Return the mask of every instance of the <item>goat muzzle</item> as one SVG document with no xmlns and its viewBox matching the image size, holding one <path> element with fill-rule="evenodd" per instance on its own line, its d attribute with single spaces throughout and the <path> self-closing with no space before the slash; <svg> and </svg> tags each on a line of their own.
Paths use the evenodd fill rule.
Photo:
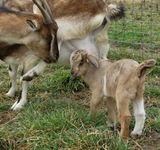
<svg viewBox="0 0 160 150">
<path fill-rule="evenodd" d="M 52 62 L 53 62 L 51 58 L 52 57 L 46 57 L 41 59 L 43 60 L 43 61 L 48 64 Z"/>
<path fill-rule="evenodd" d="M 76 74 L 73 69 L 71 69 L 71 73 L 72 77 L 76 77 L 77 76 L 77 72 Z"/>
</svg>

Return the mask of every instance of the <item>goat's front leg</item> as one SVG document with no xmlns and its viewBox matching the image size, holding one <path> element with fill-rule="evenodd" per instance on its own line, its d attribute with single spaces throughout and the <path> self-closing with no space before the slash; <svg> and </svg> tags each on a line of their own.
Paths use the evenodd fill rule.
<svg viewBox="0 0 160 150">
<path fill-rule="evenodd" d="M 41 72 L 42 73 L 47 64 L 43 61 L 41 60 L 37 65 L 32 68 L 32 69 L 22 76 L 22 80 L 27 81 L 31 81 L 34 77 L 38 76 Z"/>
<path fill-rule="evenodd" d="M 131 115 L 129 110 L 129 106 L 130 100 L 125 97 L 120 96 L 123 94 L 121 92 L 121 95 L 117 96 L 116 100 L 117 104 L 118 115 L 118 119 L 120 123 L 121 127 L 121 131 L 120 132 L 122 137 L 124 141 L 127 141 L 129 133 L 129 126 L 131 118 Z"/>
<path fill-rule="evenodd" d="M 90 106 L 92 118 L 95 118 L 96 116 L 96 114 L 101 103 L 103 99 L 103 95 L 101 94 L 100 90 L 97 89 L 97 90 L 92 91 L 91 101 L 90 102 Z"/>
<path fill-rule="evenodd" d="M 27 93 L 29 82 L 25 81 L 23 81 L 22 84 L 22 88 L 19 99 L 12 105 L 11 109 L 15 111 L 16 110 L 18 110 L 22 108 L 27 101 Z"/>
<path fill-rule="evenodd" d="M 114 131 L 116 128 L 116 103 L 115 99 L 114 99 L 110 97 L 108 97 L 106 103 L 108 111 L 108 122 L 107 120 L 108 126 L 113 127 Z"/>
<path fill-rule="evenodd" d="M 29 82 L 27 81 L 22 81 L 22 89 L 18 100 L 12 105 L 11 109 L 14 110 L 18 110 L 22 108 L 23 106 L 27 101 L 27 94 Z M 32 68 L 33 68 L 34 64 L 34 60 L 30 61 L 30 62 L 27 60 L 26 60 L 23 65 L 22 76 L 26 73 Z"/>
<path fill-rule="evenodd" d="M 17 73 L 18 65 L 9 65 L 9 72 L 8 70 L 9 74 L 11 83 L 11 87 L 10 90 L 5 94 L 10 97 L 14 97 L 16 95 L 17 89 Z"/>
<path fill-rule="evenodd" d="M 132 132 L 131 133 L 131 137 L 133 137 L 133 138 L 137 136 L 137 135 L 141 135 L 142 134 L 143 126 L 144 128 L 145 118 L 145 114 L 144 105 L 144 101 L 142 98 L 141 100 L 137 100 L 133 101 L 133 106 L 135 121 L 135 126 Z"/>
</svg>

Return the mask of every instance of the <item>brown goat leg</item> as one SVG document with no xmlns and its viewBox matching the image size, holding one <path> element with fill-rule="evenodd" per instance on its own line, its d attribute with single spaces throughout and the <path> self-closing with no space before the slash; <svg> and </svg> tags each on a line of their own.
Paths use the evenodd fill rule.
<svg viewBox="0 0 160 150">
<path fill-rule="evenodd" d="M 104 97 L 100 96 L 100 93 L 97 93 L 98 90 L 95 92 L 92 91 L 92 97 L 90 103 L 91 112 L 92 118 L 95 118 L 96 116 L 96 114 L 98 110 L 103 99 L 102 98 Z"/>
<path fill-rule="evenodd" d="M 108 124 L 111 128 L 112 126 L 115 131 L 116 127 L 116 102 L 113 98 L 109 97 L 108 96 L 106 103 L 106 104 L 108 111 Z"/>
<path fill-rule="evenodd" d="M 131 119 L 131 115 L 129 109 L 129 100 L 124 98 L 120 99 L 116 99 L 117 103 L 118 115 L 118 119 L 120 123 L 121 129 L 120 133 L 122 137 L 122 139 L 126 142 L 128 138 L 129 132 L 129 126 Z"/>
</svg>

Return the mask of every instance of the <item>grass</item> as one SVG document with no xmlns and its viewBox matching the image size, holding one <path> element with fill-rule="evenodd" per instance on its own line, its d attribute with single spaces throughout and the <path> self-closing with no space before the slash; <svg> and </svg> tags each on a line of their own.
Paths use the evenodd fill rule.
<svg viewBox="0 0 160 150">
<path fill-rule="evenodd" d="M 158 1 L 153 1 L 147 0 L 149 1 L 143 1 L 139 2 L 135 0 L 134 1 L 130 0 L 131 1 L 127 0 L 126 2 L 125 0 L 126 13 L 126 17 L 120 21 L 116 22 L 117 23 L 112 22 L 112 24 L 110 27 L 109 33 L 110 35 L 110 39 L 113 43 L 119 45 L 117 46 L 135 48 L 147 49 L 150 48 L 160 48 L 160 40 L 159 42 L 160 33 L 159 31 L 160 25 L 159 23 L 160 19 L 159 15 L 160 9 Z M 114 2 L 111 0 L 112 4 Z M 121 0 L 117 0 L 117 2 L 119 1 Z"/>
<path fill-rule="evenodd" d="M 139 11 L 135 12 L 134 25 L 131 21 L 131 12 L 127 11 L 127 19 L 121 22 L 111 25 L 109 29 L 109 36 L 111 40 L 126 41 L 129 43 L 117 42 L 112 42 L 111 49 L 107 58 L 114 60 L 118 60 L 124 58 L 129 58 L 141 62 L 145 59 L 155 58 L 157 62 L 157 67 L 154 68 L 151 73 L 147 75 L 146 82 L 146 87 L 144 95 L 146 112 L 146 121 L 143 135 L 135 140 L 130 138 L 128 144 L 123 143 L 119 135 L 119 129 L 114 132 L 106 125 L 107 117 L 107 111 L 105 108 L 105 101 L 95 120 L 91 119 L 89 105 L 89 101 L 91 93 L 81 78 L 72 78 L 70 75 L 70 66 L 53 65 L 49 65 L 41 77 L 35 79 L 30 85 L 28 93 L 28 102 L 20 112 L 11 112 L 9 109 L 15 100 L 13 98 L 9 98 L 5 95 L 10 87 L 8 82 L 9 78 L 4 62 L 0 64 L 1 79 L 0 84 L 1 93 L 0 100 L 0 149 L 5 150 L 46 150 L 57 149 L 84 150 L 82 149 L 91 150 L 119 150 L 152 149 L 157 150 L 160 146 L 159 142 L 160 132 L 160 56 L 159 49 L 152 49 L 148 47 L 150 40 L 149 36 L 150 25 L 143 22 L 143 39 L 138 32 L 141 32 L 141 24 L 140 20 L 149 20 L 149 13 L 143 14 L 143 19 L 140 15 Z M 153 33 L 157 33 L 159 28 L 158 24 L 153 24 L 154 29 Z M 153 43 L 155 46 L 159 46 L 159 39 L 154 38 Z M 130 132 L 134 126 L 134 120 L 132 120 L 130 127 Z M 155 15 L 155 20 L 158 22 L 159 16 Z M 139 5 L 135 5 L 135 8 L 139 10 Z M 137 45 L 140 41 L 144 45 Z M 144 7 L 148 7 L 148 5 L 144 5 Z M 123 32 L 124 28 L 127 32 Z M 134 29 L 131 28 L 133 24 Z M 134 38 L 134 42 L 131 44 Z"/>
<path fill-rule="evenodd" d="M 0 113 L 1 118 L 0 139 L 0 148 L 5 150 L 20 149 L 33 149 L 37 150 L 52 149 L 97 149 L 120 150 L 131 150 L 137 147 L 142 147 L 141 142 L 142 141 L 146 144 L 149 137 L 153 134 L 160 132 L 160 113 L 159 109 L 160 105 L 160 93 L 159 88 L 160 84 L 159 67 L 154 68 L 153 73 L 148 74 L 146 81 L 146 85 L 145 96 L 147 117 L 144 130 L 144 135 L 136 140 L 131 139 L 127 145 L 122 142 L 118 130 L 114 132 L 106 125 L 107 116 L 107 112 L 104 105 L 100 110 L 96 119 L 94 121 L 90 116 L 89 106 L 90 92 L 88 88 L 80 78 L 74 80 L 70 75 L 70 70 L 69 66 L 55 66 L 51 65 L 47 67 L 42 77 L 36 78 L 31 85 L 28 94 L 29 103 L 19 112 L 12 112 L 8 110 L 13 101 L 13 100 L 4 96 L 5 92 L 8 90 L 7 75 L 4 64 L 1 64 L 3 87 L 1 84 L 2 97 L 0 98 L 1 102 Z M 132 51 L 121 49 L 117 50 L 111 50 L 109 53 L 109 58 L 115 60 L 120 59 L 125 57 L 134 59 L 140 62 L 144 59 L 138 55 L 138 51 Z M 133 129 L 134 125 L 134 119 L 130 125 L 130 129 Z M 159 58 L 156 64 L 160 64 Z M 145 59 L 148 59 L 147 55 Z"/>
</svg>

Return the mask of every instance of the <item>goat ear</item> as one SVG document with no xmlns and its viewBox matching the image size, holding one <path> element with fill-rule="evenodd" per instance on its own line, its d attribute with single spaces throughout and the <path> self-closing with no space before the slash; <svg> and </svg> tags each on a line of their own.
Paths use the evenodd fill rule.
<svg viewBox="0 0 160 150">
<path fill-rule="evenodd" d="M 39 30 L 40 28 L 40 27 L 39 23 L 35 20 L 33 20 L 27 19 L 26 22 L 33 31 Z"/>
<path fill-rule="evenodd" d="M 87 57 L 89 62 L 93 64 L 96 68 L 99 68 L 99 63 L 98 58 L 97 58 L 93 55 L 88 55 L 88 57 Z"/>
</svg>

